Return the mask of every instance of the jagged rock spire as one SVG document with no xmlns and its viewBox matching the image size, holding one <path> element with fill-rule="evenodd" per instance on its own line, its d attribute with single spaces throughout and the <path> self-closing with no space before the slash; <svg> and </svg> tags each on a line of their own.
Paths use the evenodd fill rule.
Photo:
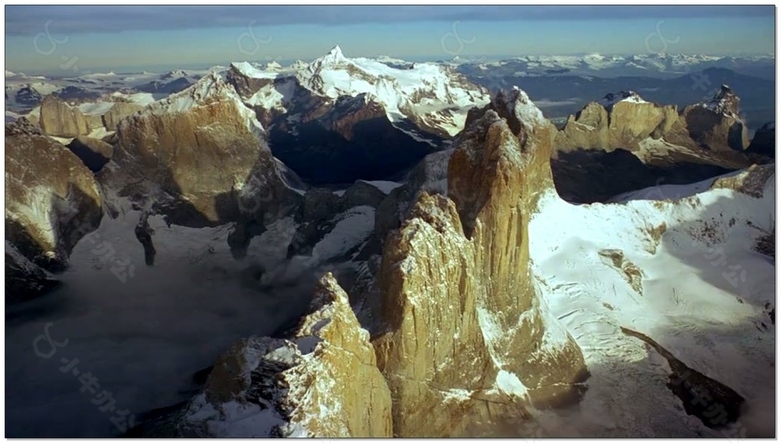
<svg viewBox="0 0 780 443">
<path fill-rule="evenodd" d="M 528 244 L 528 223 L 541 193 L 551 191 L 550 151 L 555 130 L 522 90 L 516 89 L 497 94 L 492 103 L 471 113 L 449 163 L 448 197 L 422 193 L 400 229 L 391 233 L 385 243 L 379 279 L 382 290 L 384 329 L 374 342 L 380 368 L 387 379 L 394 399 L 393 418 L 394 436 L 416 436 L 487 435 L 498 420 L 516 415 L 529 401 L 539 408 L 581 394 L 576 386 L 587 375 L 581 351 L 571 337 L 542 309 L 531 277 Z M 544 340 L 547 331 L 557 338 L 555 345 Z M 509 390 L 499 380 L 512 379 L 514 388 Z M 464 392 L 459 398 L 452 398 L 451 392 Z"/>
</svg>

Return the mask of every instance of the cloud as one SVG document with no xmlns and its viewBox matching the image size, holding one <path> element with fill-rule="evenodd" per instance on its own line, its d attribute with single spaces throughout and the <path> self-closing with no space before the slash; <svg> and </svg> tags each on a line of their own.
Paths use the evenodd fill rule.
<svg viewBox="0 0 780 443">
<path fill-rule="evenodd" d="M 6 7 L 6 35 L 32 35 L 42 31 L 45 22 L 51 20 L 50 31 L 58 33 L 113 33 L 144 30 L 170 30 L 227 27 L 244 27 L 254 20 L 259 26 L 304 24 L 330 26 L 373 23 L 467 20 L 472 21 L 549 21 L 650 19 L 720 17 L 774 17 L 773 5 L 759 6 L 512 6 L 418 6 L 413 5 L 385 6 L 285 6 L 277 5 L 255 6 L 46 6 L 10 5 Z"/>
</svg>

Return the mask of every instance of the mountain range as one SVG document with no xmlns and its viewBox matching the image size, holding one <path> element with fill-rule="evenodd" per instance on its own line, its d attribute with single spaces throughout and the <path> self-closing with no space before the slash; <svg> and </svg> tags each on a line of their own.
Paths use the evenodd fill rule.
<svg viewBox="0 0 780 443">
<path fill-rule="evenodd" d="M 775 280 L 775 120 L 752 124 L 773 83 L 719 67 L 704 67 L 714 89 L 679 97 L 688 86 L 684 76 L 592 78 L 564 72 L 535 76 L 469 74 L 468 64 L 349 58 L 337 46 L 317 60 L 286 65 L 240 62 L 196 72 L 85 75 L 66 79 L 34 78 L 6 72 L 6 265 L 8 435 L 18 437 L 580 437 L 774 437 Z M 115 397 L 125 419 L 110 416 L 81 395 L 75 367 L 100 376 L 101 389 Z M 69 345 L 48 362 L 35 346 L 53 325 L 53 335 Z M 578 107 L 554 123 L 542 101 L 579 97 Z M 588 56 L 589 69 L 616 70 L 617 59 Z M 687 60 L 694 66 L 718 60 L 677 57 L 657 70 L 667 73 Z"/>
</svg>

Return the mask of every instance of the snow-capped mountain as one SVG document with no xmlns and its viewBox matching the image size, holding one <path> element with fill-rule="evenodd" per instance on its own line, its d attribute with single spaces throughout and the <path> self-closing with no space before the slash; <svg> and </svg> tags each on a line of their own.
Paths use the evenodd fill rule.
<svg viewBox="0 0 780 443">
<path fill-rule="evenodd" d="M 233 63 L 226 77 L 243 97 L 246 104 L 256 110 L 268 132 L 275 155 L 307 179 L 317 182 L 333 181 L 339 177 L 348 181 L 356 179 L 355 171 L 363 171 L 366 179 L 386 179 L 389 175 L 379 175 L 379 170 L 390 171 L 392 175 L 411 167 L 428 153 L 441 148 L 462 129 L 469 109 L 483 104 L 490 98 L 487 90 L 472 83 L 449 67 L 432 63 L 416 63 L 406 66 L 391 66 L 374 59 L 346 57 L 337 45 L 331 51 L 310 63 L 297 62 L 285 68 L 274 66 L 270 70 L 260 65 L 246 62 Z"/>
<path fill-rule="evenodd" d="M 406 120 L 414 120 L 453 136 L 462 129 L 467 110 L 471 107 L 484 104 L 489 98 L 486 90 L 471 83 L 448 67 L 432 63 L 416 63 L 404 69 L 388 65 L 378 60 L 363 58 L 346 58 L 338 45 L 328 53 L 308 64 L 295 66 L 284 70 L 277 68 L 272 70 L 261 69 L 248 63 L 233 63 L 233 67 L 247 77 L 254 79 L 274 79 L 278 81 L 265 86 L 247 98 L 247 102 L 265 109 L 290 109 L 293 95 L 284 93 L 294 88 L 290 83 L 304 88 L 311 94 L 324 99 L 336 100 L 342 97 L 354 97 L 365 93 L 366 101 L 374 101 L 383 107 L 389 120 L 394 123 Z"/>
</svg>

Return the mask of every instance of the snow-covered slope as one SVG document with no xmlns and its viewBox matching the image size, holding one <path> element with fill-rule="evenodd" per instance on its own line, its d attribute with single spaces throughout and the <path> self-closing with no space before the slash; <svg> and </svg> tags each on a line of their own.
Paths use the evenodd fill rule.
<svg viewBox="0 0 780 443">
<path fill-rule="evenodd" d="M 580 436 L 703 436 L 722 437 L 724 433 L 707 428 L 696 418 L 686 414 L 681 401 L 665 386 L 670 372 L 667 362 L 641 341 L 621 333 L 621 326 L 648 335 L 690 367 L 734 389 L 746 399 L 748 413 L 737 423 L 754 435 L 767 435 L 760 422 L 773 423 L 775 338 L 774 323 L 767 314 L 775 306 L 774 260 L 753 250 L 757 238 L 775 229 L 773 165 L 691 185 L 650 189 L 626 197 L 626 203 L 579 205 L 568 204 L 551 192 L 543 198 L 528 230 L 535 276 L 543 290 L 545 300 L 582 349 L 591 375 L 587 393 L 570 423 Z M 560 417 L 542 414 L 552 435 L 569 434 L 558 426 Z M 753 195 L 733 190 L 734 183 L 744 183 L 742 190 Z M 635 200 L 652 196 L 652 200 Z"/>
</svg>

